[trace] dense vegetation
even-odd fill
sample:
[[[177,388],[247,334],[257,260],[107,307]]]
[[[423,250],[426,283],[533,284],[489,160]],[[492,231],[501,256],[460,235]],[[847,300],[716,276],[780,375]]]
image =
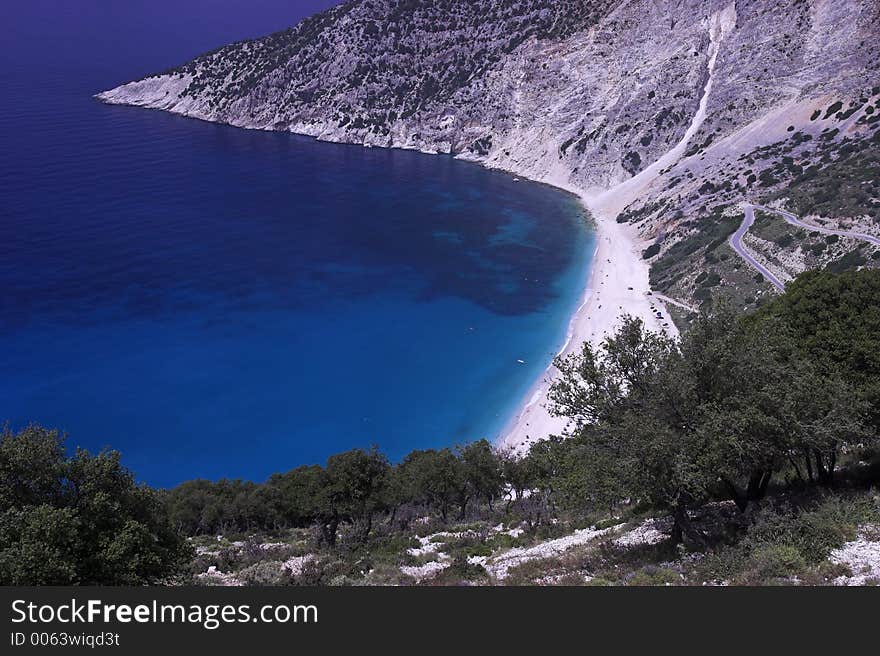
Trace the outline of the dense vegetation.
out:
[[[560,361],[562,375],[551,391],[560,413],[581,422],[576,436],[560,446],[566,453],[578,448],[567,477],[596,503],[609,503],[627,497],[643,500],[672,512],[677,532],[702,545],[703,539],[690,525],[688,513],[713,499],[730,497],[742,511],[765,496],[775,473],[791,472],[804,484],[831,483],[841,453],[877,442],[877,382],[880,378],[880,359],[876,357],[880,324],[880,274],[873,272],[835,276],[818,273],[804,274],[785,295],[755,314],[738,317],[725,308],[699,318],[679,342],[645,331],[639,321],[630,320],[598,350],[585,343],[582,353]]]
[[[94,456],[80,449],[71,457],[65,455],[64,442],[59,433],[33,426],[15,434],[5,429],[0,437],[0,585],[62,585],[85,584],[134,585],[163,582],[178,572],[191,556],[191,549],[183,538],[169,523],[159,493],[135,482],[133,475],[121,465],[118,452],[104,452]]]
[[[540,562],[546,573],[587,570],[596,581],[648,583],[719,581],[758,583],[795,576],[806,582],[823,582],[836,574],[824,559],[862,526],[880,526],[880,503],[860,491],[876,483],[880,392],[880,272],[816,273],[803,274],[781,297],[748,315],[722,308],[698,318],[679,343],[649,331],[632,318],[598,348],[585,343],[581,352],[557,361],[561,375],[551,389],[555,411],[575,422],[571,436],[538,442],[522,457],[496,451],[485,440],[452,449],[414,451],[394,465],[376,449],[357,449],[330,457],[325,466],[303,466],[261,482],[195,480],[161,494],[135,484],[115,453],[65,455],[59,435],[33,426],[16,435],[6,431],[0,444],[0,581],[7,583],[136,583],[165,581],[183,572],[188,555],[181,534],[200,544],[218,544],[218,535],[263,536],[289,540],[281,549],[302,559],[296,573],[279,574],[281,561],[266,561],[266,550],[252,540],[233,550],[201,553],[190,573],[204,572],[207,563],[240,568],[242,581],[256,583],[357,582],[386,565],[405,583],[399,566],[413,562],[412,548],[427,544],[414,538],[435,530],[454,560],[437,581],[489,581],[487,572],[472,559],[583,527],[621,524],[628,517],[654,517],[671,525],[667,542],[629,552],[609,542],[601,549]],[[676,547],[704,555],[674,571],[635,563],[634,557],[662,564],[677,555]],[[535,563],[512,568],[509,581],[536,581]],[[520,527],[514,535],[489,528],[499,522]],[[449,532],[465,523],[467,531]]]
[[[273,530],[295,527],[318,526],[320,540],[331,546],[335,545],[340,524],[350,525],[352,537],[362,542],[368,538],[376,515],[383,515],[399,526],[405,526],[415,517],[414,508],[428,509],[446,521],[453,512],[459,518],[465,517],[470,503],[492,503],[501,496],[503,484],[501,461],[488,442],[482,440],[457,449],[413,451],[394,468],[375,448],[368,451],[358,449],[329,457],[326,466],[304,466],[273,476],[264,484],[236,481],[211,482],[200,480],[185,483],[168,492],[167,505],[170,520],[182,533],[190,535]]]

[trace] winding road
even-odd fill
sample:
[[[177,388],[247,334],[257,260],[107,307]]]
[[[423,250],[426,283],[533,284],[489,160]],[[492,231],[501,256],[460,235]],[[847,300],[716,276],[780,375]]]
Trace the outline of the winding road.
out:
[[[746,248],[742,243],[742,239],[754,223],[755,219],[754,211],[756,206],[751,204],[743,204],[744,218],[738,230],[730,237],[729,242],[734,251],[748,263],[753,268],[763,275],[765,279],[780,291],[784,291],[784,283],[754,257]]]
[[[729,242],[734,251],[756,270],[764,276],[766,280],[779,290],[784,292],[785,284],[754,257],[742,243],[743,238],[755,221],[755,209],[761,210],[781,216],[785,221],[791,225],[811,231],[829,235],[834,235],[862,240],[880,246],[880,238],[862,233],[833,229],[814,225],[803,222],[795,215],[789,212],[749,203],[742,204],[744,218],[738,230],[730,237]]]

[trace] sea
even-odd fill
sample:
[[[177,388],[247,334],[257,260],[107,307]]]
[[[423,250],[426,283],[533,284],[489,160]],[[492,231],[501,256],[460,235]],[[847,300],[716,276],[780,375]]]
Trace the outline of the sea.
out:
[[[13,431],[33,422],[65,432],[69,449],[118,450],[139,481],[167,487],[192,478],[256,480],[354,448],[377,446],[394,462],[413,449],[437,448],[497,437],[560,347],[586,282],[594,238],[577,200],[564,192],[444,156],[323,143],[291,134],[241,130],[150,110],[102,105],[92,94],[179,63],[224,43],[282,29],[333,2],[267,0],[31,1],[2,4],[0,150],[0,421]]]

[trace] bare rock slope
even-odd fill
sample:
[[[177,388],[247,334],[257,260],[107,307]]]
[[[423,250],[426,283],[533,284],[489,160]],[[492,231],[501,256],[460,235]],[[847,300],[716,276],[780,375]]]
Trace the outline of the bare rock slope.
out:
[[[738,204],[746,199],[777,203],[824,220],[851,219],[876,230],[880,219],[880,131],[880,2],[868,0],[352,0],[282,32],[225,46],[172,70],[98,94],[104,102],[150,107],[247,128],[284,130],[332,141],[445,153],[600,197],[603,191],[630,180],[612,213],[636,226],[643,238],[657,242],[644,255],[651,262],[653,287],[682,298],[710,302],[720,287],[734,287],[747,306],[771,290],[726,249],[726,239],[739,222]],[[808,236],[774,246],[773,256],[785,262],[804,261],[797,253],[815,246]],[[830,175],[851,181],[856,196],[828,193]],[[845,254],[855,266],[873,266],[875,253],[862,245],[860,255]]]

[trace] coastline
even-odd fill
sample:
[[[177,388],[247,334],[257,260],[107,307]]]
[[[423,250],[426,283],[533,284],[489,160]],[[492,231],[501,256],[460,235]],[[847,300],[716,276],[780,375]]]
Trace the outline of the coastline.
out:
[[[569,321],[564,344],[558,354],[562,356],[580,351],[584,341],[597,345],[619,325],[621,317],[626,314],[642,319],[648,329],[678,336],[677,328],[670,319],[665,304],[651,293],[648,264],[641,256],[641,252],[648,244],[639,239],[630,225],[615,222],[619,210],[611,200],[619,195],[609,193],[592,196],[570,185],[541,181],[577,196],[592,217],[596,233],[596,245],[587,282],[578,307]],[[551,362],[526,394],[518,410],[495,440],[496,447],[522,454],[534,443],[550,436],[564,434],[569,422],[563,418],[552,416],[547,408],[549,389],[557,371]],[[659,321],[652,309],[652,305],[662,313],[663,319]]]
[[[647,246],[627,224],[617,224],[616,217],[632,202],[643,195],[664,171],[685,157],[687,146],[704,121],[714,80],[714,71],[721,42],[736,20],[735,6],[731,5],[723,11],[713,15],[709,23],[709,60],[707,64],[707,78],[697,110],[683,136],[674,147],[637,174],[606,190],[590,195],[553,175],[542,181],[577,195],[594,219],[597,233],[597,247],[589,280],[581,305],[570,320],[567,341],[559,355],[566,355],[580,349],[582,343],[588,341],[596,346],[619,325],[621,315],[627,314],[642,320],[648,329],[677,337],[678,332],[662,300],[652,294],[649,281],[649,265],[641,258],[641,250]],[[550,415],[547,409],[549,387],[556,372],[552,362],[542,376],[531,388],[521,408],[495,443],[499,447],[523,454],[534,441],[565,433],[566,421]],[[663,319],[658,320],[651,308],[651,304],[661,312]]]
[[[702,122],[704,111],[698,111],[691,126],[678,144],[662,158],[636,175],[607,190],[598,190],[593,195],[567,181],[565,172],[531,171],[527,168],[473,158],[460,154],[454,157],[488,168],[503,171],[533,183],[544,184],[576,196],[592,218],[596,232],[596,247],[586,285],[577,308],[569,321],[564,345],[557,355],[566,355],[580,350],[582,344],[588,341],[596,345],[615,330],[624,314],[640,318],[648,329],[677,336],[678,332],[662,300],[650,292],[648,263],[642,259],[642,250],[648,246],[629,225],[616,223],[617,214],[644,192],[661,173],[661,167],[672,164],[680,158],[692,135]],[[524,454],[533,442],[564,433],[567,421],[550,415],[547,406],[549,389],[556,370],[551,362],[529,388],[512,417],[492,439],[496,447]],[[167,112],[212,123],[223,123],[203,115],[189,107],[167,106],[166,91],[156,77],[131,83],[94,95],[99,101],[113,105],[130,105]],[[318,131],[292,127],[288,132],[318,140],[366,147],[370,144],[346,141]],[[128,89],[146,83],[150,86],[146,99],[128,97]],[[230,126],[245,129],[269,130],[268,127],[228,122]],[[439,153],[412,146],[387,146],[435,155]],[[651,307],[652,303],[662,313],[663,319],[658,321]],[[712,85],[708,85],[700,106],[703,107]]]

